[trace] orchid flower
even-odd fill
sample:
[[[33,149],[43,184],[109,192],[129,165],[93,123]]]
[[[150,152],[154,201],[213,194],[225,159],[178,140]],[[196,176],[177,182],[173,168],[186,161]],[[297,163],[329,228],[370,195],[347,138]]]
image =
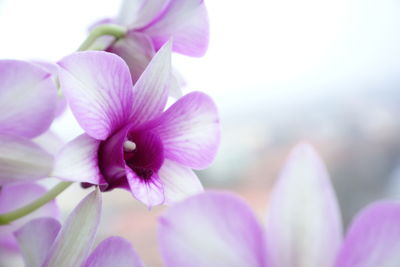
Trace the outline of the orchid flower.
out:
[[[178,200],[188,195],[201,191],[202,186],[192,169],[201,169],[210,165],[215,157],[219,142],[219,124],[216,106],[208,96],[199,92],[190,93],[181,98],[163,113],[167,101],[170,76],[170,67],[171,43],[169,42],[156,54],[138,81],[133,87],[128,67],[121,58],[111,53],[97,51],[79,52],[66,57],[59,62],[60,69],[59,74],[60,82],[71,109],[77,120],[86,133],[71,141],[58,155],[55,164],[53,176],[67,180],[99,185],[102,192],[117,188],[122,188],[132,192],[133,196],[150,207],[156,205]]]
[[[96,24],[113,23],[122,26],[127,29],[127,34],[116,41],[112,38],[101,38],[99,43],[105,43],[106,51],[114,53],[122,57],[127,63],[130,69],[133,82],[136,82],[156,52],[170,39],[174,40],[173,46],[172,50],[185,55],[198,57],[204,55],[208,46],[209,27],[207,11],[203,0],[158,0],[154,1],[134,0],[125,0],[122,5],[119,15],[113,19],[106,19]]]
[[[292,153],[271,195],[264,234],[263,229],[250,209],[240,198],[228,193],[209,192],[196,195],[171,207],[159,221],[159,241],[165,266],[184,267],[197,266],[230,266],[307,267],[397,267],[400,262],[400,203],[382,202],[370,205],[356,216],[347,232],[346,237],[342,241],[342,226],[337,202],[325,168],[321,160],[309,145],[299,145]]]
[[[31,138],[38,136],[46,131],[50,125],[55,115],[57,91],[54,83],[51,78],[51,75],[38,66],[27,62],[14,60],[0,60],[0,186],[12,182],[19,182],[46,177],[50,173],[52,165],[53,157],[47,152],[31,140]]]
[[[27,267],[56,267],[60,266],[67,267],[107,267],[111,266],[126,267],[142,267],[142,263],[133,249],[129,242],[119,237],[111,237],[101,242],[92,253],[90,253],[97,231],[101,214],[101,200],[99,192],[96,190],[82,200],[69,216],[63,226],[56,220],[52,218],[41,218],[33,220],[29,222],[15,232],[15,235],[19,243],[24,260]]]
[[[19,183],[17,184],[8,184],[3,186],[0,190],[0,213],[5,213],[20,208],[43,195],[47,190],[43,187],[34,183]],[[58,218],[59,214],[59,211],[55,201],[51,201],[33,213],[8,225],[4,225],[0,226],[0,250],[13,252],[18,250],[18,246],[15,238],[12,232],[19,228],[27,222],[38,217],[51,217]]]

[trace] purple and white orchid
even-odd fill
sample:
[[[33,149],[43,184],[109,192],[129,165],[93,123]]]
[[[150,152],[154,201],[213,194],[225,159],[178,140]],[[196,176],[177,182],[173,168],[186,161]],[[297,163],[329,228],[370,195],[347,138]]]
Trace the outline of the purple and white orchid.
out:
[[[343,242],[342,237],[342,226],[337,202],[325,168],[322,161],[309,145],[299,145],[292,153],[272,193],[268,210],[265,233],[248,206],[239,198],[231,194],[212,192],[199,194],[171,207],[160,220],[159,229],[159,240],[165,265],[174,267],[207,266],[231,267],[235,266],[302,267],[397,267],[400,262],[400,203],[383,202],[370,205],[355,217]]]
[[[158,0],[154,1],[134,0],[125,0],[122,5],[119,15],[114,19],[106,19],[96,24],[107,23],[112,23],[120,25],[128,29],[126,36],[115,41],[111,38],[102,38],[101,42],[107,43],[105,49],[122,57],[127,63],[130,69],[133,82],[136,82],[154,55],[169,39],[173,39],[173,51],[190,56],[198,57],[204,55],[208,47],[209,29],[208,16],[204,1],[200,0]]]
[[[57,92],[56,86],[51,78],[50,74],[34,64],[22,61],[12,60],[0,60],[0,186],[12,182],[19,182],[46,177],[50,173],[52,165],[53,157],[47,152],[31,140],[31,138],[38,136],[46,131],[49,127],[55,116]]]
[[[165,111],[171,74],[171,45],[169,41],[154,57],[136,84],[132,87],[131,77],[127,66],[121,58],[111,53],[95,51],[79,52],[66,57],[59,62],[59,76],[62,89],[77,120],[86,133],[73,140],[64,148],[56,159],[53,176],[63,179],[97,185],[104,191],[121,188],[131,191],[134,197],[150,207],[156,205],[178,200],[188,195],[201,191],[202,186],[192,169],[202,169],[210,165],[215,157],[219,143],[219,121],[216,107],[211,98],[201,92],[195,92],[185,95]]]
[[[50,218],[41,218],[33,220],[29,222],[15,232],[25,263],[27,267],[51,267],[55,266],[74,267],[107,267],[111,266],[126,267],[139,267],[143,266],[141,261],[128,241],[119,237],[111,237],[101,242],[92,253],[90,253],[96,234],[101,214],[101,196],[97,189],[84,198],[69,216],[62,227],[57,220]]]

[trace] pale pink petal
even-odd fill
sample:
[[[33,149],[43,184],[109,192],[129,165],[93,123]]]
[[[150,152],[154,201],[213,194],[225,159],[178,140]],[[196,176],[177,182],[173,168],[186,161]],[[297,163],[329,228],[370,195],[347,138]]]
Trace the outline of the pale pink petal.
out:
[[[101,194],[96,188],[96,190],[83,199],[68,217],[52,246],[42,267],[65,266],[81,266],[88,256],[94,241],[100,219],[101,211]]]
[[[242,267],[265,266],[265,248],[262,229],[248,206],[240,199],[228,193],[207,192],[190,198],[173,206],[159,220],[159,243],[165,267],[207,267],[211,266],[226,267]]]
[[[98,163],[98,152],[101,141],[95,139],[86,134],[82,134],[67,144],[65,146],[56,157],[53,169],[51,176],[70,181],[85,182],[93,184],[104,184],[105,182],[100,171]]]
[[[195,173],[189,168],[169,160],[165,160],[161,168],[158,173],[161,180],[164,185],[164,190],[165,200],[164,204],[170,204],[181,200],[187,197],[203,191],[203,187]]]
[[[125,123],[130,114],[132,107],[132,83],[128,68],[125,62],[119,57],[111,53],[96,51],[90,51],[86,52],[77,52],[66,57],[59,62],[59,75],[61,87],[68,101],[72,111],[82,128],[91,136],[97,139],[104,140],[111,134]]]
[[[0,135],[0,186],[6,183],[27,181],[45,177],[50,173],[53,162],[53,157],[47,152],[31,141],[21,137]]]
[[[207,168],[212,163],[216,155],[219,146],[220,138],[220,131],[218,113],[215,105],[211,98],[204,94],[199,92],[193,92],[181,98],[164,113],[159,120],[159,125],[154,128],[154,133],[158,134],[163,141],[165,157],[186,166],[197,169]]]
[[[40,219],[35,219],[29,222],[15,232],[13,233],[18,241],[25,264],[28,267],[36,267],[41,266],[59,231],[62,225],[56,220],[51,218],[38,218]]]
[[[38,66],[27,62],[11,60],[0,60],[0,133],[16,135],[27,137],[33,137],[39,135],[47,129],[55,116],[57,89],[51,78],[51,75]]]
[[[150,178],[148,180],[144,180],[140,177],[133,171],[127,166],[126,171],[127,179],[133,196],[138,200],[150,208],[154,206],[159,205],[163,203],[165,199],[164,194],[164,187],[159,177],[155,174]]]
[[[170,91],[169,95],[177,99],[181,97],[183,94],[181,89],[187,85],[186,82],[180,72],[175,68],[173,68],[172,71],[171,81],[170,84]]]
[[[203,56],[208,48],[209,34],[209,27],[207,10],[203,0],[170,0],[161,12],[148,25],[135,29],[138,31],[146,33],[152,38],[155,48],[158,49],[167,41],[171,38],[173,39],[173,50],[180,53],[191,56]]]
[[[337,201],[325,167],[321,159],[310,145],[300,144],[293,149],[277,182],[270,197],[266,227],[266,236],[268,251],[268,259],[271,267],[294,266],[302,267],[319,266],[331,266],[341,243],[342,235],[341,220]]]
[[[161,13],[169,0],[154,0],[150,1],[144,0],[124,0],[121,6],[120,11],[117,17],[116,21],[120,24],[127,26],[131,28],[137,28],[145,26]]]
[[[46,189],[39,185],[32,183],[20,183],[18,184],[11,184],[2,186],[0,193],[0,213],[6,213],[22,207],[28,204],[42,196],[46,193]],[[14,251],[18,250],[17,242],[13,234],[14,231],[32,219],[42,217],[51,217],[58,218],[59,214],[59,211],[55,201],[51,201],[34,212],[15,221],[8,225],[4,225],[0,226],[0,250],[9,251]]]
[[[110,237],[105,240],[101,242],[91,254],[85,263],[84,267],[108,267],[112,266],[119,267],[142,267],[143,263],[129,242],[122,238],[118,237]]]
[[[156,52],[151,41],[147,35],[131,31],[123,38],[122,38],[110,46],[107,51],[114,53],[123,58],[127,64],[130,70],[131,75],[133,84],[136,83],[139,78],[149,63]]]
[[[381,202],[373,204],[361,212],[354,220],[349,229],[337,259],[336,266],[341,267],[398,267],[400,262],[400,203]]]
[[[37,144],[52,155],[56,155],[61,149],[64,145],[64,141],[56,134],[52,131],[50,129],[39,136],[31,140]]]
[[[171,42],[169,42],[157,52],[134,86],[134,99],[132,112],[130,121],[135,125],[139,125],[152,119],[161,114],[165,107],[167,101],[171,76]]]

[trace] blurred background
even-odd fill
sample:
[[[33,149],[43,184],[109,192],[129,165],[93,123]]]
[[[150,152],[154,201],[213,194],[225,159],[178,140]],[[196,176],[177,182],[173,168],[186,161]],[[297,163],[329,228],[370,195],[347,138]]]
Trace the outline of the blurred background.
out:
[[[198,172],[206,188],[235,191],[245,198],[263,221],[270,190],[291,147],[299,142],[305,141],[313,144],[325,160],[341,206],[344,221],[347,225],[354,214],[375,199],[400,197],[400,63],[400,2],[396,0],[303,0],[257,1],[220,0],[206,2],[209,12],[211,33],[208,53],[202,59],[174,55],[173,64],[185,78],[188,86],[183,91],[201,90],[212,96],[219,107],[222,125],[222,144],[217,160],[209,169]],[[56,61],[75,50],[86,37],[88,26],[101,18],[112,17],[118,12],[121,1],[91,0],[0,0],[0,58]],[[165,208],[157,207],[150,211],[125,191],[116,190],[104,195],[103,219],[98,240],[110,235],[119,235],[129,239],[148,266],[160,266],[160,259],[156,242],[156,218]],[[82,132],[70,113],[66,112],[51,128],[66,142]],[[58,202],[65,217],[87,192],[76,185],[60,196]]]

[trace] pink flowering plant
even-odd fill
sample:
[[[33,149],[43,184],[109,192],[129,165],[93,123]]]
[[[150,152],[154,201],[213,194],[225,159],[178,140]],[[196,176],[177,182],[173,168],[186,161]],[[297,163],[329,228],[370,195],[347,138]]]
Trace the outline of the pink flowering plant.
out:
[[[256,216],[242,200],[231,193],[211,191],[206,193],[195,172],[209,167],[214,162],[220,143],[220,123],[217,107],[211,97],[199,91],[182,94],[182,80],[172,66],[171,53],[176,52],[187,56],[198,57],[204,55],[208,47],[209,32],[208,15],[204,0],[124,0],[119,14],[114,18],[104,19],[90,27],[90,33],[78,50],[55,62],[0,60],[0,265],[3,265],[3,257],[12,251],[19,253],[27,267],[76,267],[143,266],[143,262],[127,240],[116,236],[105,239],[93,249],[100,223],[103,193],[116,189],[123,189],[148,208],[159,205],[169,206],[158,222],[158,240],[164,265],[174,267],[201,266],[332,267],[397,267],[400,261],[400,204],[395,202],[380,202],[370,205],[357,215],[344,236],[339,207],[324,164],[310,145],[298,145],[291,154],[270,196],[264,228],[259,222]],[[57,136],[49,130],[54,120],[66,109],[66,104],[84,132],[67,143],[59,142]],[[64,222],[60,222],[60,214],[55,198],[73,183],[78,183],[83,189],[92,191],[77,205]],[[51,178],[59,183],[52,188],[46,189],[44,178]]]

